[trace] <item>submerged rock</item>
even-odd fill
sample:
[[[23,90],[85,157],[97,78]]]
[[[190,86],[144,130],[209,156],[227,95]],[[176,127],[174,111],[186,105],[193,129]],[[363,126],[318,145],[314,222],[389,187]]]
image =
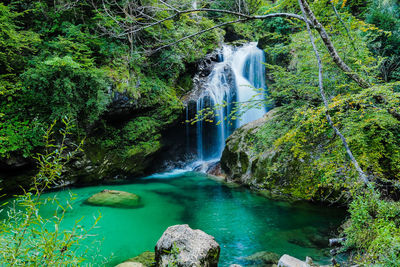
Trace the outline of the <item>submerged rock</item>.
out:
[[[140,199],[138,195],[131,193],[122,191],[112,190],[108,190],[106,189],[92,196],[88,199],[86,201],[87,204],[98,206],[105,206],[121,208],[136,208],[141,206]]]
[[[252,264],[262,265],[263,266],[268,265],[277,264],[279,260],[279,255],[275,253],[266,251],[262,251],[254,254],[245,258],[245,260],[252,262]]]
[[[174,226],[168,227],[156,244],[155,251],[155,257],[157,266],[167,266],[170,264],[175,264],[180,267],[217,267],[220,253],[220,247],[213,237],[200,230],[193,230],[187,225],[176,225]]]

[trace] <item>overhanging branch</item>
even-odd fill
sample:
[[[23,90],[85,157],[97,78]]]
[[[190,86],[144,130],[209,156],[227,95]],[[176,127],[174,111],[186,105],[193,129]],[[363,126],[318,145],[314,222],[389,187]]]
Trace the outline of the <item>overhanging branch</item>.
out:
[[[175,41],[162,46],[154,50],[152,50],[150,54],[153,54],[165,48],[169,47],[178,43],[186,39],[192,38],[196,36],[212,30],[218,28],[222,27],[222,26],[235,23],[242,22],[249,20],[250,19],[245,18],[243,19],[239,19],[232,21],[227,22],[216,25],[212,27],[192,34],[179,39]]]
[[[233,11],[226,10],[212,9],[202,8],[200,9],[192,9],[180,11],[177,11],[172,15],[158,21],[149,24],[140,28],[136,29],[132,31],[128,31],[120,34],[121,36],[138,32],[143,30],[160,24],[166,21],[175,19],[181,15],[186,14],[192,13],[207,12],[211,12],[228,14],[237,16],[246,20],[261,20],[269,18],[278,17],[283,17],[296,19],[301,20],[307,23],[311,24],[311,21],[306,19],[299,15],[291,13],[274,13],[263,15],[257,16],[249,15]]]
[[[329,113],[329,106],[328,101],[325,94],[323,86],[323,70],[322,61],[317,48],[315,44],[314,38],[309,24],[307,24],[307,29],[309,36],[318,64],[318,74],[319,86],[320,94],[324,104],[326,111],[326,117],[328,122],[335,132],[340,138],[345,149],[351,161],[358,173],[360,179],[364,184],[368,184],[369,182],[368,178],[359,165],[358,162],[353,155],[345,137],[340,131],[334,124],[332,119]],[[305,0],[298,0],[300,7],[305,19],[307,17],[304,5],[302,1]]]

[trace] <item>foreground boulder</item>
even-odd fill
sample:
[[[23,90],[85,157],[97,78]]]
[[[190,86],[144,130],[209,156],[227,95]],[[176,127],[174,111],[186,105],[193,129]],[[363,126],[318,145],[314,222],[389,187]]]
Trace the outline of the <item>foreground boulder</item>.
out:
[[[140,199],[138,195],[131,193],[122,191],[112,190],[108,190],[106,189],[92,196],[88,199],[86,201],[87,204],[98,206],[105,206],[121,208],[136,208],[141,206]]]
[[[220,251],[220,247],[213,237],[200,230],[193,230],[187,225],[176,225],[170,227],[166,230],[158,241],[155,248],[155,259],[158,266],[168,266],[168,264],[175,264],[179,267],[214,267],[218,266],[218,263]]]

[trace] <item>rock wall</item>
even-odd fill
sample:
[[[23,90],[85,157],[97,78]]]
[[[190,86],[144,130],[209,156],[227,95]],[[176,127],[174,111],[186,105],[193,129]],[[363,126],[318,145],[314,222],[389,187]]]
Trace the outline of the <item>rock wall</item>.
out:
[[[276,114],[276,109],[270,111],[261,118],[245,125],[237,129],[226,141],[226,145],[221,158],[221,168],[226,174],[226,180],[236,182],[257,189],[263,188],[263,183],[265,182],[259,174],[260,162],[268,158],[271,158],[276,152],[271,148],[266,148],[262,156],[252,149],[253,142],[252,141],[262,125],[269,122]]]

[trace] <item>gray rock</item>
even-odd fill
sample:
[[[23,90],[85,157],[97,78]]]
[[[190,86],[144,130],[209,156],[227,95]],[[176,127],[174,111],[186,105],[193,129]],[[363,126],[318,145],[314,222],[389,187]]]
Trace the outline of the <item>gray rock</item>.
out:
[[[206,173],[207,174],[222,178],[225,178],[225,176],[221,168],[220,162],[218,161],[210,161],[206,162],[203,162],[199,165],[194,168],[193,171],[198,172]]]
[[[316,263],[315,265],[312,259],[312,258],[307,256],[306,259],[305,264],[306,262],[307,266],[317,266]]]
[[[157,266],[162,266],[160,267],[168,266],[169,263],[174,263],[179,267],[217,267],[220,253],[220,247],[213,237],[200,230],[193,230],[187,225],[176,225],[174,226],[168,227],[156,244],[155,251],[155,258]]]
[[[202,60],[198,62],[196,66],[197,70],[192,80],[193,82],[193,88],[188,94],[183,97],[182,101],[186,106],[192,101],[197,101],[204,90],[207,83],[209,74],[212,72],[214,66],[218,61],[218,56],[220,53],[220,49],[218,49],[205,56]]]
[[[240,265],[236,264],[233,264],[229,265],[229,267],[243,267]]]
[[[279,267],[308,267],[308,265],[304,262],[298,259],[286,254],[285,254],[279,259],[278,266]]]

